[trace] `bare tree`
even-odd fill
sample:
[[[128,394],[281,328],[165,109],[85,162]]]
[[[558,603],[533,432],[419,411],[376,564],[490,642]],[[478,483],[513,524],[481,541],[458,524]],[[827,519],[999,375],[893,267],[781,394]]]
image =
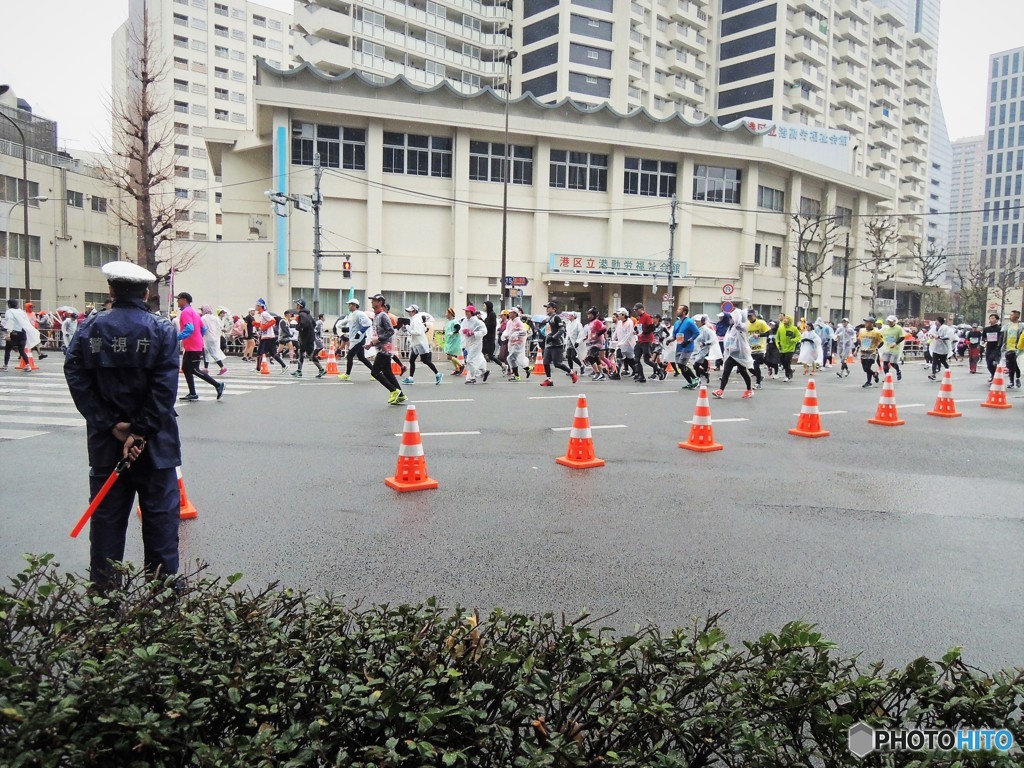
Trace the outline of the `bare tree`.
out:
[[[922,313],[943,310],[948,302],[948,292],[942,289],[938,284],[939,278],[945,273],[947,262],[947,256],[944,248],[937,247],[934,242],[925,243],[919,239],[909,241],[906,245],[907,258],[916,269],[920,276],[920,282],[922,290]]]
[[[895,249],[900,239],[900,222],[895,216],[880,214],[869,219],[865,225],[866,257],[857,265],[867,267],[870,272],[871,311],[873,315],[877,314],[876,306],[880,283],[895,277],[897,261]]]
[[[992,295],[993,301],[999,304],[999,315],[1000,319],[1005,317],[1007,303],[1010,291],[1019,285],[1021,276],[1016,264],[1008,264],[999,269],[992,268],[988,270],[989,293]]]
[[[805,298],[813,304],[814,288],[822,280],[830,265],[833,249],[838,238],[839,221],[836,217],[809,212],[802,212],[792,215],[790,226],[795,239],[795,250],[793,261],[797,279],[796,306],[801,306],[801,298]]]
[[[195,255],[189,248],[175,254],[172,262],[169,244],[175,237],[176,222],[185,217],[188,205],[174,194],[173,185],[174,172],[173,135],[169,98],[160,92],[168,74],[167,60],[160,52],[148,10],[148,2],[143,2],[141,18],[130,16],[128,24],[128,47],[126,53],[127,88],[122,96],[115,96],[112,104],[113,140],[103,172],[106,178],[121,194],[111,207],[112,214],[123,223],[137,230],[137,262],[158,276],[158,283],[150,288],[151,303],[157,310],[160,306],[159,284],[168,280],[172,269],[180,272],[189,266]]]
[[[967,263],[958,265],[954,271],[955,284],[959,287],[954,291],[957,312],[965,322],[975,321],[980,322],[984,320],[989,284],[989,272],[977,259],[972,257]]]

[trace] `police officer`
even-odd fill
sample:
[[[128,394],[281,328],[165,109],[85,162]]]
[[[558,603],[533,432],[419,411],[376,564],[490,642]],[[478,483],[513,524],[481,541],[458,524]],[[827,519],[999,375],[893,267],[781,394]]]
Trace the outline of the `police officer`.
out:
[[[173,407],[178,387],[178,338],[172,323],[148,311],[148,286],[157,280],[152,273],[130,262],[112,262],[101,267],[110,287],[113,308],[95,314],[80,325],[67,350],[64,373],[75,404],[87,422],[87,439],[90,467],[90,498],[94,497],[122,457],[132,460],[91,518],[90,578],[102,590],[116,583],[111,561],[123,560],[127,527],[136,493],[139,497],[146,570],[155,575],[177,574],[179,565],[178,540],[180,497],[175,468],[181,463],[179,434]]]

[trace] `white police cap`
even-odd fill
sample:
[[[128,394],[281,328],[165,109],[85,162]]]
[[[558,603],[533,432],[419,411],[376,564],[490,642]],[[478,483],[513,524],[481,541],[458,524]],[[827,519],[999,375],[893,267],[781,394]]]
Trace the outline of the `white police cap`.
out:
[[[114,261],[101,266],[101,271],[106,277],[108,282],[121,282],[141,284],[150,284],[156,281],[156,276],[148,270],[136,264],[126,261]]]

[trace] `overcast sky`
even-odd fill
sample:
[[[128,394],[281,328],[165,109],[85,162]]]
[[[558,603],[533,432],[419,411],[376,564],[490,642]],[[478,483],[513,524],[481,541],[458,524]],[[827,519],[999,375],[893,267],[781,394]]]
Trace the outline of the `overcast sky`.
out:
[[[127,0],[32,0],[28,2],[3,1],[0,20],[0,83],[10,84],[17,94],[29,102],[37,114],[58,121],[61,144],[73,149],[98,149],[109,135],[110,37],[127,15]],[[939,52],[939,87],[951,139],[983,134],[985,126],[985,84],[988,54],[1024,45],[1024,0],[943,0]],[[292,0],[264,0],[264,5],[291,11]]]

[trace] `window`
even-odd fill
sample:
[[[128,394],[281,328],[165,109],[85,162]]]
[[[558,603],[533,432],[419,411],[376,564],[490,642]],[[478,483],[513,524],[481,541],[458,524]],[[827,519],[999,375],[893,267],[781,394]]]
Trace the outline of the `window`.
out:
[[[480,20],[464,13],[462,21],[464,27],[477,32],[480,32],[482,27]]]
[[[191,92],[198,95],[207,95],[207,86],[203,84],[197,83],[192,83],[191,88]]]
[[[479,141],[470,141],[470,162],[469,179],[476,181],[503,182],[504,177],[505,145],[501,143],[494,143]],[[511,170],[509,182],[513,184],[532,185],[533,165],[533,147],[512,145],[509,160]]]
[[[189,173],[189,169],[187,166],[183,166],[175,165],[174,168],[175,176],[181,178],[188,178],[190,174]]]
[[[84,197],[83,193],[69,190],[67,192],[67,205],[70,207],[78,208],[80,209],[84,207]]]
[[[228,68],[216,67],[214,72],[215,78],[224,79],[228,79]]]
[[[228,6],[224,4],[218,3],[214,3],[214,14],[228,17]]]
[[[266,18],[263,16],[253,14],[252,22],[254,26],[263,27],[267,26]]]
[[[204,180],[208,178],[208,174],[206,169],[196,168],[192,168],[192,178]]]
[[[282,23],[278,20],[272,19],[268,19],[268,28],[275,30],[282,30]]]
[[[384,149],[383,168],[384,172],[444,178],[452,178],[452,139],[443,137],[384,132]]]
[[[103,197],[93,195],[90,199],[90,204],[92,212],[107,213],[107,199]]]
[[[173,43],[175,47],[188,48],[188,37],[179,35],[173,35]]]
[[[245,115],[241,113],[237,113],[231,112],[231,121],[235,123],[245,123]]]
[[[191,114],[199,116],[206,116],[208,112],[206,105],[193,104],[191,110]]]
[[[741,189],[741,171],[737,169],[702,165],[697,165],[694,172],[693,191],[693,200],[700,201],[739,204]]]
[[[214,24],[214,30],[215,36],[223,37],[227,38],[229,33],[228,32],[228,27],[218,24]]]
[[[754,261],[755,265],[761,265],[761,252],[762,248],[761,244],[757,243],[754,246]]]
[[[764,209],[783,213],[785,204],[785,198],[784,191],[764,186],[758,186],[758,207]]]
[[[173,81],[173,86],[174,90],[183,92],[187,92],[189,89],[189,85],[188,81],[175,78]]]
[[[821,213],[821,205],[820,201],[812,198],[801,197],[800,204],[800,214],[806,216],[819,216]]]
[[[481,59],[481,47],[467,43],[462,43],[462,51],[463,55],[468,56],[474,59]]]
[[[186,123],[174,122],[174,134],[179,135],[188,135],[188,126]]]
[[[313,165],[313,155],[318,152],[322,167],[358,170],[365,170],[366,142],[366,129],[347,128],[296,121],[292,122],[292,165]]]
[[[187,189],[183,188],[175,188],[175,197],[178,199],[188,199],[189,193]]]
[[[672,197],[676,191],[676,181],[677,165],[673,162],[626,157],[625,164],[624,193],[628,194],[659,197]]]
[[[225,88],[215,87],[214,91],[214,95],[215,99],[224,100],[228,100],[229,96],[229,91]]]
[[[266,38],[261,36],[253,35],[252,42],[255,47],[262,48],[266,48]]]
[[[176,100],[173,107],[175,112],[188,114],[189,110],[189,106],[187,102],[178,101]]]
[[[602,192],[607,190],[607,155],[592,153],[552,149],[550,155],[550,166],[549,183],[551,187]]]
[[[207,43],[201,40],[193,39],[191,42],[191,49],[201,52],[207,52]]]
[[[188,70],[188,59],[180,57],[174,57],[173,62],[174,68],[179,69]]]
[[[193,191],[193,198],[196,200],[208,200],[208,194],[206,190],[197,190],[199,189]]]
[[[229,54],[228,48],[223,46],[215,46],[214,51],[216,57],[224,58],[228,58]]]
[[[236,82],[244,82],[245,76],[243,72],[232,70],[231,75],[231,79]]]
[[[215,119],[220,120],[227,121],[229,118],[228,110],[224,109],[215,109]]]
[[[110,262],[117,261],[119,257],[119,250],[117,246],[97,243],[85,241],[83,244],[84,248],[84,260],[85,266],[94,267],[100,267],[105,264]]]
[[[192,157],[203,159],[207,159],[208,155],[207,150],[201,147],[193,147],[191,153]]]
[[[174,154],[177,156],[187,156],[189,152],[189,148],[188,145],[178,144],[174,144]]]
[[[15,259],[23,259],[25,252],[24,234],[13,232],[7,233],[0,232],[0,257],[6,258],[7,254],[6,251],[8,240],[10,244],[10,258]],[[41,261],[40,238],[37,236],[30,236],[28,246],[29,255],[30,261]],[[14,291],[12,288],[12,296]]]
[[[231,101],[238,103],[245,103],[246,98],[244,93],[237,92],[231,91]]]
[[[841,206],[837,206],[835,210],[835,217],[837,226],[850,228],[852,223],[853,209]]]
[[[245,62],[246,58],[244,52],[232,50],[231,55],[232,60]]]
[[[26,197],[24,184],[22,179],[16,177],[6,176],[0,176],[0,201],[10,203],[17,203],[23,201]],[[29,181],[28,188],[29,207],[38,208],[40,201],[36,199],[39,195],[39,188],[38,183]]]
[[[192,220],[199,222],[208,222],[208,213],[205,211],[201,211],[197,210],[192,213]]]

